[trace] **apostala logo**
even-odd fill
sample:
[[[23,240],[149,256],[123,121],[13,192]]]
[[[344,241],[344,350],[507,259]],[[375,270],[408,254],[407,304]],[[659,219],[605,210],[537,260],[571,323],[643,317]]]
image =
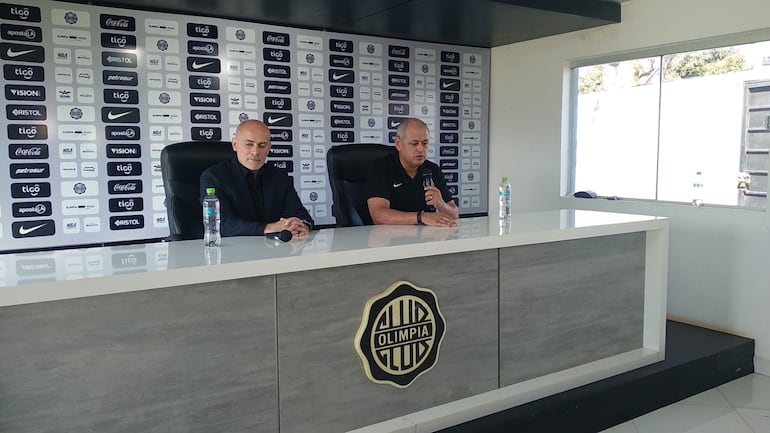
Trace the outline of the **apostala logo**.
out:
[[[388,384],[401,388],[407,387],[418,377],[431,369],[437,361],[440,347],[445,331],[445,320],[440,311],[435,293],[429,289],[417,287],[407,281],[400,281],[393,284],[385,291],[369,299],[365,306],[362,321],[354,341],[355,348],[362,360],[366,375],[372,382]]]

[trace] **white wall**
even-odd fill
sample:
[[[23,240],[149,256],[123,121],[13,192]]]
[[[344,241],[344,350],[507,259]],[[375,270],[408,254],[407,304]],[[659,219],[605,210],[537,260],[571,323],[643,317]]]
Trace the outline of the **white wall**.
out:
[[[494,48],[492,54],[490,125],[490,214],[496,211],[494,196],[498,179],[506,174],[520,194],[514,194],[513,211],[523,211],[572,207],[667,216],[672,218],[669,273],[669,317],[756,338],[757,371],[770,375],[770,217],[767,212],[714,207],[695,208],[691,206],[649,202],[590,200],[561,197],[566,192],[569,139],[569,66],[595,58],[608,61],[608,56],[627,58],[644,49],[646,55],[663,49],[682,50],[702,48],[701,43],[736,43],[770,39],[770,4],[765,0],[631,0],[622,4],[622,23],[543,39]]]

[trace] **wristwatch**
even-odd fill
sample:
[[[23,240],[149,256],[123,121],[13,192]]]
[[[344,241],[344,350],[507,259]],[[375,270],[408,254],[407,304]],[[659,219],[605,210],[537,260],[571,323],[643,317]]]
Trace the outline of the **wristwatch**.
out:
[[[418,211],[416,215],[417,223],[419,225],[424,225],[423,220],[422,222],[422,217],[423,211],[421,210],[419,211]]]

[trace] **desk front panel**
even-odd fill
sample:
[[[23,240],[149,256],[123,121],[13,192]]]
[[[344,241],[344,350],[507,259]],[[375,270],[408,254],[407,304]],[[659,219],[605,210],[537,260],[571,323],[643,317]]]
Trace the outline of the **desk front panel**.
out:
[[[338,432],[367,425],[498,388],[497,251],[492,250],[426,257],[278,275],[278,339],[281,421],[281,432]],[[397,388],[391,385],[373,383],[366,377],[362,363],[354,348],[354,338],[360,324],[366,301],[400,279],[434,291],[446,323],[446,330],[435,367],[419,377],[407,388]]]
[[[274,306],[274,277],[269,276],[154,290],[0,308],[0,431],[7,433],[99,432],[104,433],[171,432],[199,433],[244,431],[275,432],[278,428]]]
[[[644,306],[646,236],[644,232],[633,233],[506,248],[500,250],[500,327],[501,387],[598,360],[642,347]]]

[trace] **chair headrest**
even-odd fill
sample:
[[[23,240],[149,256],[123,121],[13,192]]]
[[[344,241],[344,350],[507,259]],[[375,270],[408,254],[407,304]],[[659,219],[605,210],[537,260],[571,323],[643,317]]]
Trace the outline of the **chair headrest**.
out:
[[[218,162],[232,157],[234,153],[230,142],[220,141],[190,141],[171,144],[162,149],[161,156],[161,162],[168,180],[173,181],[182,181],[198,183],[201,174],[205,169]]]
[[[330,175],[336,178],[356,182],[365,182],[370,164],[375,161],[388,155],[397,153],[395,147],[387,145],[366,143],[360,144],[349,144],[332,146],[327,153],[327,163]]]

